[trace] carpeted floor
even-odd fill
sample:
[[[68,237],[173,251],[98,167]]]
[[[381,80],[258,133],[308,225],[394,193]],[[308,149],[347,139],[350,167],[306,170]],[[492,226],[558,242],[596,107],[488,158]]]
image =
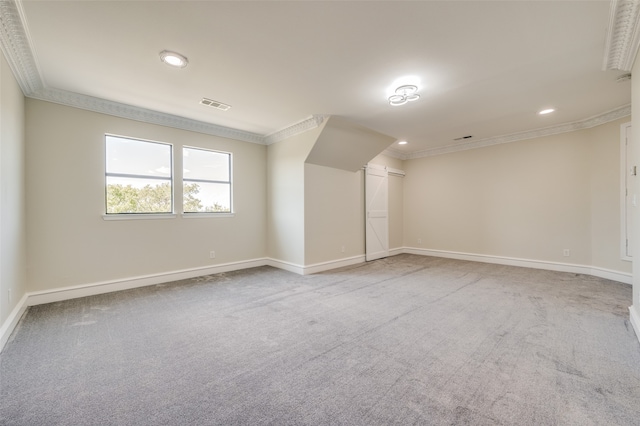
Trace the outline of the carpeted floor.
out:
[[[0,356],[0,425],[454,425],[640,425],[640,345],[628,321],[631,286],[588,276],[409,255],[402,255],[306,277],[267,267],[258,268],[33,307],[29,309]]]

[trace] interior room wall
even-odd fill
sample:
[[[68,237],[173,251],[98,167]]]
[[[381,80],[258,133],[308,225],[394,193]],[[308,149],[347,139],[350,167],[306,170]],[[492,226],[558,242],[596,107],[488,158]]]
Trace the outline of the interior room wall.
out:
[[[28,287],[31,292],[121,279],[266,258],[266,146],[249,143],[125,119],[36,100],[28,99],[26,103],[27,219]],[[104,221],[102,216],[104,212],[105,133],[170,143],[174,146],[175,178],[182,176],[180,153],[183,145],[231,152],[233,156],[233,189],[234,217],[183,218],[179,213],[174,219]],[[175,185],[175,202],[182,199],[182,185]],[[211,260],[209,252],[216,251],[216,257]]]
[[[9,317],[16,308],[27,291],[26,272],[25,172],[24,97],[4,56],[0,53],[0,328],[4,329]],[[0,348],[4,342],[0,342]]]
[[[389,229],[389,247],[391,251],[395,249],[402,249],[404,245],[404,177],[391,174],[388,179]],[[380,154],[370,161],[369,163],[386,166],[393,169],[404,171],[404,161],[384,154]]]
[[[633,164],[640,168],[640,132],[636,129],[640,129],[640,113],[637,112],[640,107],[640,82],[637,77],[640,75],[640,61],[636,59],[631,74],[637,76],[632,79],[632,143],[631,154],[633,158]],[[633,263],[633,304],[631,308],[631,314],[637,336],[640,340],[640,263],[635,256]],[[632,237],[633,253],[640,253],[640,209],[634,205],[632,216]],[[632,194],[638,199],[640,199],[640,183],[637,175],[630,181]]]
[[[305,266],[364,255],[365,236],[364,231],[364,175],[362,171],[355,172],[311,164],[305,164],[304,172],[305,216]]]
[[[267,155],[267,180],[268,196],[267,215],[268,255],[271,259],[298,267],[304,266],[305,260],[305,166],[304,162],[318,137],[324,127],[324,122],[319,127],[286,139],[268,146]]]
[[[404,246],[434,250],[599,267],[626,273],[632,269],[628,262],[620,260],[619,141],[619,128],[624,119],[594,128],[523,141],[404,161],[406,175],[404,183]],[[564,248],[570,250],[570,257],[563,256]],[[597,203],[606,203],[598,208],[592,207]]]
[[[631,262],[622,260],[621,243],[621,206],[620,177],[621,169],[620,134],[621,124],[630,122],[631,117],[621,119],[589,129],[591,162],[591,265],[610,270],[630,272],[632,267]]]

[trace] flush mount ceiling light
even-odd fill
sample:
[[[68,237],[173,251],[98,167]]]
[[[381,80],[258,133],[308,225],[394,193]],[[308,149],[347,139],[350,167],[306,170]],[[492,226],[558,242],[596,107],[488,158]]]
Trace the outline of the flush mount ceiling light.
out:
[[[417,100],[420,96],[416,93],[418,89],[418,87],[414,85],[404,85],[399,87],[395,90],[395,94],[390,96],[388,99],[390,105],[394,106],[398,106],[406,104],[408,102]]]
[[[186,57],[178,53],[166,50],[165,50],[160,53],[160,57],[161,61],[167,64],[175,67],[182,68],[187,67],[188,61]]]
[[[405,145],[409,143],[406,141],[399,141],[398,144],[401,145]]]
[[[542,110],[537,114],[542,115],[543,115],[551,113],[555,111],[555,109],[551,108]]]

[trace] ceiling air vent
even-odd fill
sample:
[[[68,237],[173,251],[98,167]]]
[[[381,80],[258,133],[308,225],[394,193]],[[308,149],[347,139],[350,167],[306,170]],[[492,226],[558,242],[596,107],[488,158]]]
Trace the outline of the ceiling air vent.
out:
[[[203,98],[200,102],[200,104],[218,109],[224,111],[230,110],[231,106],[211,99],[205,98]]]
[[[469,139],[473,137],[472,135],[468,135],[466,136],[465,136],[454,139],[454,141],[464,140],[465,139]]]

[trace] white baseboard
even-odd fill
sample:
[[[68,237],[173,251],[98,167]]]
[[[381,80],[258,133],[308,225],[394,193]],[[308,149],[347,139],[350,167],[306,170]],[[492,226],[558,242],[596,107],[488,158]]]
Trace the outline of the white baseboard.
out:
[[[317,273],[329,270],[352,265],[365,262],[365,257],[366,256],[362,255],[346,258],[309,265],[304,267],[303,274],[305,275]]]
[[[595,276],[628,284],[632,284],[632,274],[591,266],[525,259],[467,253],[438,250],[427,249],[411,247],[404,247],[404,253],[455,259],[488,263],[548,270],[590,275]]]
[[[0,353],[8,341],[11,335],[15,328],[27,309],[27,303],[28,295],[26,292],[21,299],[12,311],[9,316],[5,321],[0,328]]]
[[[364,262],[366,256],[362,255],[339,259],[308,265],[300,265],[272,258],[268,259],[267,264],[271,266],[299,274],[300,275],[308,275],[355,264]]]
[[[42,304],[130,289],[207,275],[268,265],[302,275],[311,274],[365,262],[365,255],[356,256],[308,265],[300,265],[272,258],[262,258],[236,262],[120,279],[42,291],[26,293],[0,328],[0,353],[28,307]],[[407,247],[390,249],[389,257],[405,253],[507,265],[592,275],[629,284],[632,282],[632,275],[625,273],[595,267],[522,259],[454,252]],[[640,316],[630,307],[632,324],[640,340]]]
[[[389,249],[389,257],[394,256],[405,253],[405,249],[402,247],[398,248]]]
[[[213,274],[263,266],[268,264],[267,258],[249,260],[209,266],[167,272],[100,282],[26,293],[0,329],[0,352],[1,352],[26,309],[31,306],[89,296],[130,289]]]
[[[640,315],[637,311],[637,310],[634,306],[630,306],[632,307],[629,307],[630,315],[630,323],[631,323],[637,337],[640,342]]]
[[[273,267],[291,272],[301,275],[304,275],[304,266],[284,261],[278,259],[268,258],[266,264]]]
[[[36,305],[106,293],[136,288],[213,274],[267,265],[267,258],[265,258],[242,261],[187,269],[120,279],[75,286],[58,288],[49,290],[28,293],[28,306]]]

